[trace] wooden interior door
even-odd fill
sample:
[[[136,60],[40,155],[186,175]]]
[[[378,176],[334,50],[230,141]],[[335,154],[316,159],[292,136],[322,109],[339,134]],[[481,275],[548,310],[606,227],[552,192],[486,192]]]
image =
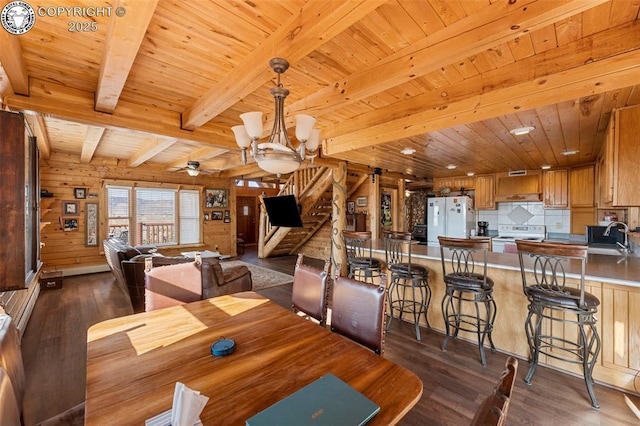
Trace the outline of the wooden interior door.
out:
[[[256,213],[257,197],[253,196],[237,196],[237,236],[245,241],[245,244],[255,244],[257,241],[257,228],[256,230],[257,217]]]

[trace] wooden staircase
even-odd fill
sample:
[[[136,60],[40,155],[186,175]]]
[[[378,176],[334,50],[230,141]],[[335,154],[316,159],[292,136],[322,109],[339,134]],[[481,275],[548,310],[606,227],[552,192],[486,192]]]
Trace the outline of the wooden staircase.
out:
[[[332,210],[332,169],[325,167],[311,166],[296,171],[292,174],[280,191],[278,195],[294,195],[301,208],[302,228],[275,227],[271,226],[266,212],[263,206],[261,207],[259,229],[258,254],[260,258],[296,254],[300,248],[331,218]]]

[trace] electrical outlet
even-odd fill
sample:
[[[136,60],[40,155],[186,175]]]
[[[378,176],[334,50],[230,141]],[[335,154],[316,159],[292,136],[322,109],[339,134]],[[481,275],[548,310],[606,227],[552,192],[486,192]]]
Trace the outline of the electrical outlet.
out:
[[[562,223],[560,222],[556,222],[556,226],[555,224],[556,229],[562,229]]]

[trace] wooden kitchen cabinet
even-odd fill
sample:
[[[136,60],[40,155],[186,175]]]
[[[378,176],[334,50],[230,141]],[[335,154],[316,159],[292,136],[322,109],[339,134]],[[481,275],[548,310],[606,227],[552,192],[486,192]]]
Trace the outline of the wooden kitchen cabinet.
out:
[[[474,206],[476,210],[491,210],[496,209],[496,205],[494,197],[495,187],[495,175],[477,175],[475,183],[475,195]]]
[[[544,208],[560,208],[565,209],[569,207],[569,173],[568,169],[558,169],[554,170],[545,170],[542,175],[543,204]]]
[[[637,189],[640,185],[640,143],[638,143],[638,135],[640,135],[640,107],[629,107],[615,110],[612,115],[598,163],[598,207],[623,206],[640,206],[640,193]]]
[[[595,165],[588,165],[586,166],[572,168],[569,175],[570,203],[570,208],[579,207],[595,207],[595,198],[594,194],[595,186]]]
[[[448,178],[434,178],[433,183],[433,191],[438,192],[444,187],[448,187],[455,191],[460,191],[463,187],[465,191],[469,190],[474,189],[475,185],[475,177],[463,176]]]
[[[541,170],[529,170],[522,174],[515,174],[511,172],[500,173],[496,174],[496,184],[495,201],[540,201],[541,185]]]

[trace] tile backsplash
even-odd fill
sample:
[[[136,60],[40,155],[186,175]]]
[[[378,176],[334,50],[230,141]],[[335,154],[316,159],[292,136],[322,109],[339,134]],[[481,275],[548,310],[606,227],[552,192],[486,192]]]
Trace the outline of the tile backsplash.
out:
[[[498,204],[498,210],[485,210],[477,211],[477,221],[485,221],[489,223],[489,235],[497,235],[498,225],[545,225],[547,234],[554,234],[555,238],[570,238],[570,209],[543,209],[543,202],[503,202]]]

